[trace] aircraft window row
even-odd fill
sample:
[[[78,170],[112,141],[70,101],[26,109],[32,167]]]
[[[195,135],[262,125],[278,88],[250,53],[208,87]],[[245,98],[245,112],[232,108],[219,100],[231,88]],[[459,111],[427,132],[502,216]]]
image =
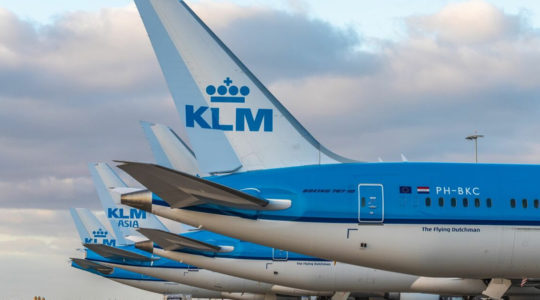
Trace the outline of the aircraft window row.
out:
[[[458,201],[458,200],[454,197],[450,199],[450,206],[453,207],[457,207]],[[481,199],[475,197],[474,202],[474,207],[479,208],[481,207]],[[492,207],[492,199],[488,197],[485,201],[485,205],[488,209]],[[445,200],[443,197],[439,197],[438,200],[438,206],[440,207],[444,207],[445,203],[444,204]],[[468,207],[469,205],[469,199],[467,198],[462,198],[462,207]],[[431,205],[431,200],[430,196],[425,198],[425,203],[426,207],[430,207]],[[514,201],[514,206],[515,204],[515,199]]]
[[[538,199],[534,199],[533,202],[533,207],[537,209],[540,207],[540,202]],[[522,199],[521,204],[522,208],[528,208],[528,200],[526,199]],[[510,204],[511,208],[516,208],[516,199],[512,198],[511,200],[510,198]]]

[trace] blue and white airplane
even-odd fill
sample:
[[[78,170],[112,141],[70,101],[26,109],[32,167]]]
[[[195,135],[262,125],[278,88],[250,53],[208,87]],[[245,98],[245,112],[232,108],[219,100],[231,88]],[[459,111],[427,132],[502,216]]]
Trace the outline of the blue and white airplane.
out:
[[[456,295],[479,295],[486,287],[482,280],[447,278],[429,278],[377,270],[346,264],[326,261],[316,258],[262,246],[204,231],[190,232],[178,236],[161,230],[141,228],[139,231],[162,246],[154,249],[152,242],[139,242],[135,246],[151,253],[214,271],[244,278],[309,290],[330,291],[346,291],[358,293],[374,292],[378,293],[401,292],[401,297],[414,296],[403,292],[437,293],[437,295],[415,294],[414,298],[439,299],[439,294]],[[145,122],[140,122],[151,147],[152,152],[158,163],[170,166],[174,165],[176,169],[189,169],[192,174],[200,173],[194,154],[186,143],[171,129],[164,125]],[[202,248],[211,252],[199,252]],[[180,249],[174,252],[170,249]],[[188,251],[181,251],[184,247]],[[213,243],[221,246],[207,244]]]
[[[268,246],[363,266],[425,276],[473,278],[492,278],[484,294],[499,299],[511,285],[510,279],[540,278],[540,266],[536,263],[540,247],[540,191],[534,179],[540,175],[540,166],[532,165],[469,164],[457,163],[356,163],[332,153],[318,142],[284,107],[183,1],[165,0],[135,0],[136,4],[145,25],[173,98],[185,124],[192,145],[203,172],[216,175],[202,178],[154,165],[141,163],[124,163],[119,166],[155,194],[140,192],[124,195],[123,203],[197,227]]]
[[[483,280],[477,279],[439,278],[421,277],[378,270],[335,262],[331,262],[307,256],[262,246],[204,231],[190,232],[178,236],[174,234],[154,229],[140,228],[142,233],[160,246],[154,249],[152,242],[139,242],[135,246],[151,253],[214,271],[244,278],[305,289],[363,292],[401,292],[401,298],[408,297],[412,299],[429,298],[439,299],[439,294],[452,295],[480,295],[486,286]],[[164,125],[141,122],[156,160],[161,164],[175,165],[177,169],[190,169],[194,173],[199,173],[194,155],[185,142],[169,128]],[[533,287],[519,288],[516,281],[516,285],[506,294],[511,296],[537,295],[538,291]],[[435,293],[438,295],[402,293],[406,292]],[[180,162],[191,162],[186,167]],[[183,155],[182,161],[177,160]]]
[[[196,288],[191,287],[172,282],[168,282],[155,278],[132,272],[127,271],[120,269],[110,268],[84,259],[72,258],[72,267],[90,272],[94,274],[114,281],[123,284],[136,288],[168,296],[167,299],[180,296],[183,298],[194,297],[207,298],[221,298],[222,296],[219,292],[213,291],[209,291],[205,293],[199,293]]]
[[[134,230],[142,226],[152,226],[154,230],[160,230],[160,232],[168,232],[163,225],[154,215],[128,208],[114,202],[114,198],[118,191],[132,191],[137,189],[128,187],[106,163],[90,163],[89,168],[101,202],[107,213],[111,226],[117,230],[118,234],[127,237],[123,243],[105,242],[101,245],[85,243],[86,250],[86,260],[107,267],[121,269],[142,274],[163,280],[204,289],[219,291],[221,297],[251,300],[268,299],[276,299],[277,294],[296,296],[311,295],[315,296],[320,295],[328,296],[333,295],[334,291],[322,291],[318,290],[312,291],[278,285],[237,277],[202,269],[186,264],[165,258],[154,257],[146,252],[135,248],[132,241],[140,240],[142,236]],[[179,162],[172,159],[170,161]]]
[[[72,266],[79,269],[87,271],[122,284],[128,285],[137,288],[165,295],[178,295],[191,296],[199,298],[219,298],[223,297],[221,293],[217,291],[203,289],[168,281],[145,275],[116,268],[109,267],[86,259],[75,258],[71,258]],[[72,208],[70,211],[83,244],[101,244],[114,246],[117,242],[116,237],[108,232],[106,228],[88,209],[78,208]]]
[[[157,255],[225,274],[308,290],[367,292],[401,292],[401,297],[431,298],[438,299],[438,294],[459,295],[478,295],[486,288],[484,282],[480,280],[449,278],[429,278],[383,271],[323,260],[303,255],[266,247],[203,231],[189,232],[179,236],[159,230],[141,228],[140,231],[149,238],[156,238],[155,242],[166,243],[160,248],[153,248],[152,243],[140,242],[135,246]],[[171,129],[164,125],[145,122],[140,122],[151,147],[152,152],[158,164],[182,170],[187,169],[190,174],[199,174],[200,170],[193,152],[186,143]],[[202,253],[197,249],[190,249],[189,246],[197,245],[197,241],[202,241],[198,246],[211,251]],[[436,295],[403,293],[405,292],[438,293]],[[217,251],[217,248],[230,249],[230,252]],[[207,244],[210,243],[221,245],[217,247]],[[174,252],[170,249],[180,249]],[[188,251],[181,251],[184,247]]]

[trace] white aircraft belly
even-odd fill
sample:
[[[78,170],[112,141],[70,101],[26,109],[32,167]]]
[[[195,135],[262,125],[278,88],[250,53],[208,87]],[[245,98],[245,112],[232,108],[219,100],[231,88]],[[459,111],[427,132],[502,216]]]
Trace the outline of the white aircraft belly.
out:
[[[394,273],[346,264],[327,261],[290,261],[220,258],[215,258],[181,252],[167,251],[160,249],[155,249],[154,254],[214,271],[244,278],[309,290],[326,291],[377,292],[408,291],[418,276]]]
[[[141,280],[137,280],[117,278],[111,278],[111,280],[127,285],[137,288],[161,294],[177,294],[190,295],[195,298],[221,298],[221,292],[204,289],[199,288],[172,282],[155,281]]]
[[[503,277],[509,278],[540,277],[540,260],[537,259],[540,252],[540,231],[498,226],[469,226],[400,224],[368,225],[333,223],[301,222],[263,220],[254,220],[237,217],[212,214],[157,206],[153,206],[152,213],[171,219],[219,233],[244,240],[272,247],[337,261],[396,272],[436,277],[484,278]],[[447,232],[425,231],[424,227],[431,228],[437,227],[450,228],[468,227],[478,229],[480,232]],[[363,242],[367,247],[360,247]],[[513,246],[516,237],[516,247]]]
[[[137,266],[100,262],[101,264],[126,270],[158,278],[163,280],[170,281],[201,288],[219,291],[238,292],[261,293],[271,292],[272,285],[265,283],[253,281],[214,272],[207,270],[189,271],[185,269],[150,267]]]

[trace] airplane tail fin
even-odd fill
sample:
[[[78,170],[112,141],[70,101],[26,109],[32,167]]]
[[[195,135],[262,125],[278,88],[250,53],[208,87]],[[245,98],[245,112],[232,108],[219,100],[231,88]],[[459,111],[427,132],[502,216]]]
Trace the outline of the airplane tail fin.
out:
[[[82,244],[104,244],[112,246],[116,246],[116,239],[114,235],[108,232],[107,228],[103,225],[91,211],[85,208],[71,208],[70,211],[81,240]]]
[[[185,124],[189,138],[199,162],[201,170],[208,173],[222,173],[305,165],[352,162],[352,160],[337,155],[320,144],[290,113],[232,52],[183,1],[155,0],[134,0],[143,21],[178,111]]]
[[[146,137],[149,143],[153,154],[158,164],[169,168],[182,171],[191,175],[201,175],[196,157],[193,151],[187,143],[181,138],[170,128],[161,124],[156,124],[142,121],[140,122]]]
[[[120,204],[120,194],[114,191],[113,188],[121,188],[126,191],[134,191],[140,189],[130,189],[117,175],[107,163],[90,163],[89,168],[100,200],[107,217],[120,244],[130,244],[143,238],[141,234],[135,230],[140,227],[159,229],[167,231],[167,229],[159,219],[154,215],[144,211],[128,207]]]

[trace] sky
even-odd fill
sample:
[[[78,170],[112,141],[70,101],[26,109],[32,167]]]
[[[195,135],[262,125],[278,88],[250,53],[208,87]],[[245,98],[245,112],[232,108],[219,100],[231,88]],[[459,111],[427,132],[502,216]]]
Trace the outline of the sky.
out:
[[[411,161],[474,162],[474,145],[464,137],[477,132],[486,135],[479,143],[479,161],[491,163],[540,163],[539,121],[540,99],[540,1],[401,1],[254,1],[233,1],[188,1],[194,9],[310,132],[326,146],[339,154],[365,161],[398,161],[402,153]],[[181,125],[146,34],[132,2],[127,0],[67,1],[0,1],[0,223],[0,299],[26,299],[39,295],[52,299],[161,299],[157,295],[135,290],[69,267],[68,257],[81,256],[79,240],[68,211],[71,206],[100,210],[87,167],[87,162],[121,160],[154,161],[138,122],[143,120],[163,123],[177,129]]]

